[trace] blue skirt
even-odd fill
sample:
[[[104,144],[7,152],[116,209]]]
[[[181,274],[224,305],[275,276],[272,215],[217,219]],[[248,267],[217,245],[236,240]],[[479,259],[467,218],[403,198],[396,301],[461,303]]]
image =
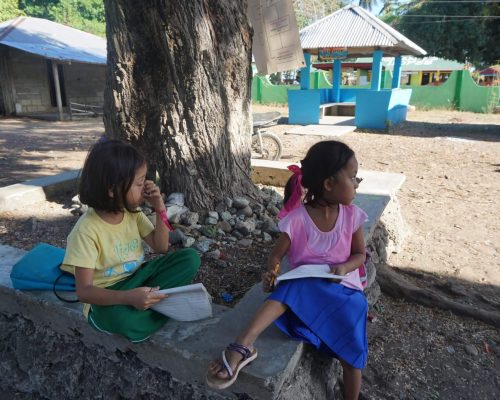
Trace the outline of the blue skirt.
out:
[[[363,369],[366,365],[368,353],[368,346],[366,328],[368,306],[364,293],[324,279],[312,278],[287,280],[280,282],[268,299],[277,301],[288,306],[288,310],[275,321],[276,325],[291,338],[305,342],[314,346],[320,351],[343,360],[354,368]]]

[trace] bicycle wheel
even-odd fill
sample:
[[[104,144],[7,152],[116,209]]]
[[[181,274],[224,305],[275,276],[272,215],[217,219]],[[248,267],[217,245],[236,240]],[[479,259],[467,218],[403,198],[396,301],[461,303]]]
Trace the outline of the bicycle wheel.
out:
[[[259,158],[271,160],[279,160],[281,156],[282,152],[282,145],[279,137],[274,134],[266,132],[261,132],[260,135],[262,142],[262,148],[260,148],[259,137],[258,133],[252,136],[252,153],[255,153]]]

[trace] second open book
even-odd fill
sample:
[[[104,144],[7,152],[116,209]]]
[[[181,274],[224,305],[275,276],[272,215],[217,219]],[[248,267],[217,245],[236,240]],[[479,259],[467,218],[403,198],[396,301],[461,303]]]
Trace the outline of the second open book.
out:
[[[309,278],[313,277],[317,278],[340,279],[344,279],[349,275],[335,275],[330,272],[330,266],[326,264],[305,264],[291,270],[281,275],[279,275],[276,279],[277,282],[284,280],[305,278]]]
[[[155,304],[151,308],[158,312],[178,321],[193,321],[207,318],[212,316],[212,311],[211,298],[203,284],[199,283],[174,288],[159,290],[158,293],[168,294],[168,297]]]

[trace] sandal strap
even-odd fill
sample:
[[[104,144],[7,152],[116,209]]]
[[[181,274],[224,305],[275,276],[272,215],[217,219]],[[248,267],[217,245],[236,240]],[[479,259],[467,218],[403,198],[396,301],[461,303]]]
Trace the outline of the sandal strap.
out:
[[[227,371],[229,379],[230,378],[232,378],[234,373],[232,369],[227,361],[224,349],[222,352],[222,359],[223,363],[222,367],[224,367],[219,370],[220,373],[224,368]]]
[[[252,353],[248,347],[235,343],[230,343],[227,347],[226,349],[232,351],[238,352],[243,358],[242,361],[248,359],[252,354]]]

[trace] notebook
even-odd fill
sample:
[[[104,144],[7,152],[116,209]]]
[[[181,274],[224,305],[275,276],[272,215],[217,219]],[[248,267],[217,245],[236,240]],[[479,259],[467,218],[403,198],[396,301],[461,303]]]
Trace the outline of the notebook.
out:
[[[151,307],[152,309],[178,321],[193,321],[207,318],[212,316],[212,311],[211,298],[204,285],[200,283],[168,289],[159,290],[158,293],[168,294],[169,296]]]
[[[330,266],[326,264],[318,264],[314,265],[310,264],[306,264],[293,269],[283,274],[278,276],[276,279],[277,282],[285,280],[316,277],[317,278],[340,279],[346,278],[350,274],[342,275],[335,275],[330,272]]]

